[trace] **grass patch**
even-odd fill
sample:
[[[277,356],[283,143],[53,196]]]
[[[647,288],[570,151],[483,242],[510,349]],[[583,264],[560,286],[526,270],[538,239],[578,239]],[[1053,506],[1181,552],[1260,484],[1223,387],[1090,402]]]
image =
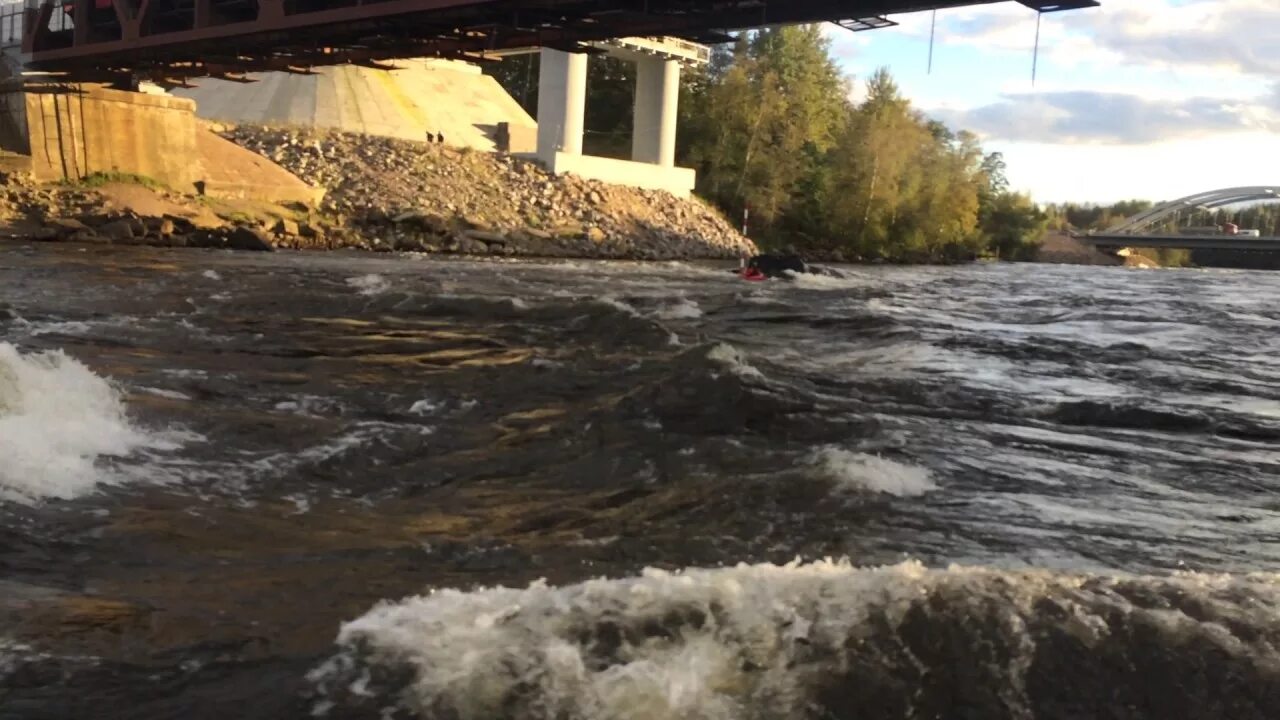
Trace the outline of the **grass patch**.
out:
[[[138,185],[156,191],[161,191],[170,189],[165,184],[153,178],[138,174],[118,172],[96,172],[76,181],[65,180],[63,184],[91,188],[100,188],[112,184],[129,184]]]
[[[253,224],[254,218],[245,212],[239,211],[232,211],[224,213],[217,213],[222,219],[232,223],[243,224]]]

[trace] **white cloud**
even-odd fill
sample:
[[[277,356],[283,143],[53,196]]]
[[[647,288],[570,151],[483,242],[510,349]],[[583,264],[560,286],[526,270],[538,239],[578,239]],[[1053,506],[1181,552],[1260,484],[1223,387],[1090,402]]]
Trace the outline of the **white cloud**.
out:
[[[1147,145],[1123,146],[1082,145],[1071,146],[1037,143],[1014,143],[992,144],[987,149],[1003,151],[1009,170],[1009,178],[1015,189],[1029,191],[1041,202],[1086,201],[1106,203],[1127,199],[1169,200],[1216,188],[1275,184],[1280,179],[1271,163],[1263,162],[1258,158],[1280,157],[1280,134],[1239,133]]]
[[[1206,97],[1196,97],[1177,100],[1151,99],[1132,94],[1086,91],[1064,91],[1038,94],[1006,94],[1000,101],[969,110],[942,110],[931,113],[951,125],[971,130],[987,138],[1026,142],[1116,144],[1149,144],[1173,139],[1201,137],[1216,134],[1256,131],[1280,132],[1280,114],[1267,97],[1246,101]]]
[[[1273,0],[1200,0],[1176,5],[1169,0],[1104,0],[1102,7],[1045,16],[1041,34],[1042,47],[1058,61],[1116,62],[1134,65],[1237,72],[1255,75],[1274,76],[1280,73],[1280,3]],[[1035,17],[1011,3],[1008,10],[948,14],[938,33],[952,42],[966,43],[992,50],[1019,50],[1033,45]]]

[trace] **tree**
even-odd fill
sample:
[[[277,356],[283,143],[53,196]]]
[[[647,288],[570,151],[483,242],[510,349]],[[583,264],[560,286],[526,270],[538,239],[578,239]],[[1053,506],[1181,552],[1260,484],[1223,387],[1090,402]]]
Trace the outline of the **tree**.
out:
[[[846,112],[845,83],[829,53],[828,42],[817,25],[775,28],[740,35],[731,52],[718,54],[707,74],[699,102],[705,116],[691,124],[683,162],[693,165],[699,172],[699,191],[735,216],[748,206],[763,237],[784,240],[796,229],[811,229],[813,204],[822,183],[822,166]]]
[[[982,227],[988,238],[988,245],[997,258],[1007,260],[1032,260],[1048,224],[1049,216],[1038,207],[1029,196],[1020,193],[1002,192],[995,196],[990,205],[983,210]]]

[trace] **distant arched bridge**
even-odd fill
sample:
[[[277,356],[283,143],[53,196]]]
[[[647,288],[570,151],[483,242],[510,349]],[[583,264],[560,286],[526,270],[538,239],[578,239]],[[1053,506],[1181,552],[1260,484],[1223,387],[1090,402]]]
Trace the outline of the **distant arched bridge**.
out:
[[[1150,232],[1150,228],[1161,228],[1168,220],[1188,211],[1210,212],[1221,208],[1237,205],[1280,201],[1280,184],[1269,186],[1255,186],[1228,188],[1199,193],[1161,204],[1124,220],[1103,231],[1093,231],[1076,237],[1088,243],[1105,248],[1138,247],[1200,249],[1232,249],[1280,251],[1280,237],[1272,236],[1261,237],[1243,234],[1229,234],[1219,228],[1187,228],[1175,233],[1164,231]]]

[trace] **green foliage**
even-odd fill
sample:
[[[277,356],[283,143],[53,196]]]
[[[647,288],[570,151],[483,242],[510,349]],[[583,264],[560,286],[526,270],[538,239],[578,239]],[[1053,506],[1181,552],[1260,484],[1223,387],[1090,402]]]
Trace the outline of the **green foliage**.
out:
[[[983,207],[981,225],[988,238],[988,246],[997,258],[1007,260],[1029,260],[1034,258],[1050,217],[1032,202],[1029,196],[1016,193],[1002,192],[993,196],[990,202]]]
[[[828,52],[829,43],[817,26],[791,26],[742,35],[731,51],[718,53],[710,69],[694,83],[686,105],[701,111],[686,124],[682,160],[700,171],[699,191],[736,218],[744,207],[751,209],[752,223],[763,230],[765,239],[782,240],[796,231],[811,233],[821,228],[803,211],[812,209],[824,184],[826,156],[835,143],[848,111],[845,83]]]
[[[987,237],[979,223],[983,203],[1005,192],[1003,159],[997,154],[985,158],[975,137],[926,118],[912,108],[886,70],[877,71],[868,81],[867,100],[856,105],[849,100],[849,89],[829,53],[828,43],[817,26],[797,26],[741,35],[731,50],[717,52],[709,68],[691,83],[690,98],[696,108],[682,126],[681,161],[699,170],[699,192],[737,218],[749,206],[753,238],[767,247],[794,247],[802,251],[836,251],[849,258],[925,261],[970,259],[986,252]]]
[[[1109,205],[1081,204],[1068,203],[1061,205],[1049,205],[1047,211],[1050,217],[1050,227],[1065,230],[1071,229],[1079,231],[1096,230],[1103,230],[1125,219],[1149,209],[1153,206],[1152,202],[1141,200],[1128,200]]]

